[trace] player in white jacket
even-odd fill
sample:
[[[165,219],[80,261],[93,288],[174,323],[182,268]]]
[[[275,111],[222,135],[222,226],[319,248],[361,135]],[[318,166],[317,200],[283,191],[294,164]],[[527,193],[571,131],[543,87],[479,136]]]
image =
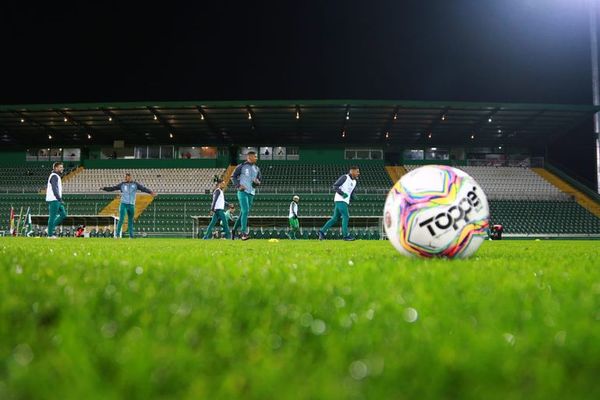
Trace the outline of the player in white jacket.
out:
[[[46,200],[49,209],[48,230],[48,239],[56,239],[55,228],[66,218],[67,214],[64,206],[64,202],[62,196],[62,181],[61,176],[64,170],[63,162],[55,162],[53,165],[53,170],[49,176],[47,184],[46,195]]]
[[[335,206],[333,214],[330,220],[318,231],[318,240],[324,240],[326,231],[336,223],[341,216],[342,220],[342,224],[343,240],[350,241],[356,240],[353,236],[349,235],[348,227],[349,217],[348,207],[351,200],[354,200],[355,196],[354,192],[356,187],[358,177],[360,176],[360,170],[358,166],[352,166],[347,174],[343,175],[334,183],[333,188],[335,192],[334,199]]]
[[[228,221],[225,216],[224,209],[230,205],[226,202],[224,192],[225,184],[223,180],[219,179],[217,182],[216,187],[213,193],[213,198],[210,213],[211,211],[212,217],[203,239],[207,240],[212,238],[212,231],[215,226],[220,220],[225,238],[230,239],[230,233],[228,223]]]

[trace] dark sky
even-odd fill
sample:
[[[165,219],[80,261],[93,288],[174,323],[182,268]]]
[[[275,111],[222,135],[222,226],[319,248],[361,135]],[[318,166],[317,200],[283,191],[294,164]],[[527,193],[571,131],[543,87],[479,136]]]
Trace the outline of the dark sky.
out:
[[[86,101],[268,99],[318,99],[329,98],[584,103],[591,103],[589,52],[588,11],[584,0],[485,0],[287,1],[274,2],[250,1],[241,6],[229,1],[202,2],[161,2],[160,8],[149,2],[124,7],[120,2],[84,2],[67,8],[52,2],[34,9],[15,2],[4,4],[0,17],[0,28],[3,45],[1,102],[5,104]]]

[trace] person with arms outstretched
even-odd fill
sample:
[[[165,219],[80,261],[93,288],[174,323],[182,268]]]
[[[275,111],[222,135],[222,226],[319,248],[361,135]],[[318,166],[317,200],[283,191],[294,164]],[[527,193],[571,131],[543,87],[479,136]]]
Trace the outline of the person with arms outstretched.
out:
[[[103,187],[99,190],[108,191],[121,191],[121,200],[119,212],[119,220],[116,232],[115,233],[115,238],[120,238],[123,223],[126,215],[128,220],[128,233],[130,238],[134,238],[134,222],[135,210],[136,192],[138,190],[156,197],[156,193],[137,182],[133,181],[130,173],[126,173],[124,181],[114,186]]]

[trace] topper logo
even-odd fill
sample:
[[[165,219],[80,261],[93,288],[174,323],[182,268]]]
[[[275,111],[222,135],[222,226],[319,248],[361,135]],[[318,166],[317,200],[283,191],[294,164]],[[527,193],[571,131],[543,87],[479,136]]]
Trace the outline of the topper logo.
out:
[[[436,236],[436,232],[434,226],[443,231],[451,227],[456,231],[459,229],[458,223],[463,220],[465,224],[469,224],[469,215],[473,210],[478,211],[481,205],[481,202],[476,192],[476,187],[473,187],[471,191],[455,205],[440,213],[419,223],[419,227],[426,226],[431,236]]]

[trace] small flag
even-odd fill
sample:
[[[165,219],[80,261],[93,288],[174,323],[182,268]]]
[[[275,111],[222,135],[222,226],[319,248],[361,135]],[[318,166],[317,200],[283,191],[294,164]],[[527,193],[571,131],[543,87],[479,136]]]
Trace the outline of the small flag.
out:
[[[18,217],[16,227],[14,230],[14,236],[18,236],[20,232],[21,223],[23,222],[23,207],[21,207]]]
[[[9,229],[10,235],[14,235],[15,233],[15,219],[14,221],[15,216],[14,211],[14,209],[11,205],[9,224],[10,228]]]

